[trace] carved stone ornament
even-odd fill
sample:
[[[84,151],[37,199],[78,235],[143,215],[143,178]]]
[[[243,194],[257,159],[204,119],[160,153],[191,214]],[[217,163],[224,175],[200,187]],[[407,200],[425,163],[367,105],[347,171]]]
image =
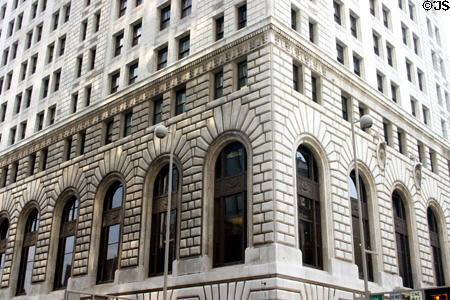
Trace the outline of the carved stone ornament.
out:
[[[414,167],[414,173],[413,175],[415,184],[417,189],[420,189],[422,181],[422,164],[419,162],[417,162]]]
[[[382,141],[377,144],[377,161],[379,166],[381,170],[383,170],[385,169],[386,161],[386,143],[383,141]]]

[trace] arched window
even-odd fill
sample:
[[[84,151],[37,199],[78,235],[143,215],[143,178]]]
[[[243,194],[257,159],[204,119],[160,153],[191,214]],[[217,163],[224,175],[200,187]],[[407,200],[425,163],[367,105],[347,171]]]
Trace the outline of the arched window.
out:
[[[297,182],[298,214],[298,224],[299,246],[302,252],[303,264],[319,268],[323,268],[322,255],[321,220],[319,185],[319,177],[317,164],[311,151],[304,146],[300,146],[297,150],[296,155]]]
[[[399,267],[399,274],[403,280],[403,286],[413,288],[413,284],[411,264],[409,244],[407,221],[406,220],[406,211],[404,206],[403,201],[400,195],[397,191],[394,191],[392,198],[394,213],[394,217],[395,231],[397,247],[397,255]]]
[[[361,249],[361,243],[359,225],[359,217],[357,197],[357,191],[354,171],[353,170],[349,178],[349,189],[351,201],[352,222],[353,232],[353,236],[354,252],[355,262],[358,267],[359,273],[359,278],[362,279],[363,277],[363,273]],[[360,187],[361,193],[360,197],[361,203],[362,216],[365,245],[367,250],[371,250],[371,243],[369,221],[367,196],[365,186],[360,176],[359,177]],[[368,275],[368,280],[373,281],[373,269],[372,258],[370,254],[366,252],[366,259]]]
[[[33,209],[29,214],[26,223],[24,233],[22,250],[17,287],[16,291],[16,295],[21,295],[26,294],[30,287],[31,283],[32,274],[35,251],[36,244],[38,235],[39,221],[39,213],[37,209]]]
[[[0,220],[0,281],[1,283],[2,274],[4,267],[6,252],[6,251],[8,236],[9,223],[7,218],[4,218]]]
[[[78,199],[73,195],[65,204],[62,215],[58,247],[54,287],[56,289],[66,288],[68,279],[71,275],[73,256],[75,242],[78,213]]]
[[[247,203],[246,199],[247,189],[247,157],[245,149],[241,143],[234,142],[227,145],[221,152],[216,160],[215,169],[214,211],[214,236],[213,265],[216,267],[244,262],[244,253],[247,245],[246,226]]]
[[[168,202],[168,179],[169,165],[165,165],[158,174],[155,180],[153,192],[152,217],[150,244],[150,253],[149,276],[161,274],[164,272],[165,239],[166,233],[167,208]],[[174,165],[172,172],[172,188],[171,211],[171,219],[169,248],[168,271],[172,272],[172,263],[175,257],[176,245],[175,243],[176,239],[177,209],[177,203],[178,173],[177,169]]]
[[[99,254],[99,258],[97,278],[97,283],[102,283],[114,281],[114,274],[118,266],[122,218],[123,192],[124,192],[122,184],[117,181],[111,184],[104,198],[103,209],[102,223]]]
[[[433,256],[433,262],[435,274],[436,282],[436,286],[444,286],[445,284],[442,255],[440,244],[439,231],[438,223],[435,215],[432,209],[430,207],[427,209],[428,229],[429,227],[430,243],[432,248]]]

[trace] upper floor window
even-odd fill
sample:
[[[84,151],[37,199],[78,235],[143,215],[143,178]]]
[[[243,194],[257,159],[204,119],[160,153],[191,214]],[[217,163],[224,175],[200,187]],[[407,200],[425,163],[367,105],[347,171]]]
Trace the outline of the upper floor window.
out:
[[[135,46],[135,45],[139,44],[140,39],[142,34],[142,23],[140,22],[136,23],[138,24],[133,25],[132,32],[132,39],[131,46]]]
[[[181,59],[185,57],[189,56],[190,48],[190,35],[188,35],[184,37],[179,39],[179,52],[178,59]]]
[[[238,79],[237,86],[237,90],[239,90],[246,87],[247,85],[247,62],[246,60],[241,62],[237,65],[238,76],[237,81]]]
[[[223,16],[216,18],[215,22],[216,36],[215,34],[216,41],[222,39],[224,36],[224,18]]]
[[[357,24],[359,19],[359,18],[352,13],[350,15],[350,29],[351,33],[354,38],[358,38]]]
[[[7,218],[3,217],[0,221],[0,280],[2,277],[3,270],[5,266],[5,260],[7,245],[8,236],[9,232],[9,222]]]
[[[177,91],[176,94],[175,111],[175,115],[178,115],[185,112],[186,110],[186,89],[184,88],[182,89]]]
[[[244,262],[244,254],[247,243],[247,155],[244,146],[238,142],[234,142],[227,145],[220,153],[215,164],[214,195],[214,229],[213,266],[217,267]]]
[[[166,28],[170,25],[170,5],[160,9],[160,30],[162,30]]]
[[[181,0],[181,18],[183,18],[190,15],[191,14],[192,4],[192,0]]]
[[[245,4],[237,8],[238,12],[238,24],[237,28],[238,30],[243,28],[247,26],[247,5]]]
[[[333,1],[334,15],[334,19],[337,24],[342,25],[341,20],[341,4],[339,2],[335,1]]]
[[[220,71],[214,74],[214,99],[217,99],[223,96],[223,71]]]
[[[158,51],[157,71],[158,70],[159,70],[166,67],[167,66],[168,48],[167,46],[162,48]]]
[[[127,0],[119,0],[119,7],[118,16],[119,18],[123,16],[124,15],[125,15],[127,7]]]

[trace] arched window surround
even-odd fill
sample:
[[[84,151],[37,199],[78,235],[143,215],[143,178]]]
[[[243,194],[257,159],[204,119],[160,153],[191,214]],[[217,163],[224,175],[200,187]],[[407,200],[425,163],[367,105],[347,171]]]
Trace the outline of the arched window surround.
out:
[[[371,251],[378,253],[381,253],[380,244],[381,246],[381,234],[379,230],[379,215],[378,211],[375,181],[369,168],[362,162],[358,161],[357,163],[359,175],[364,185],[366,191],[369,227],[369,231]],[[382,270],[382,262],[379,255],[371,255],[373,272],[373,282],[380,282],[379,274],[379,270]],[[352,220],[352,211],[350,189],[349,192],[348,198],[349,202],[349,214],[350,220]],[[354,231],[352,222],[350,222],[352,239],[352,250],[355,251],[354,238]],[[349,179],[354,169],[354,163],[352,162],[349,169],[347,179]],[[356,266],[355,257],[355,253],[353,253],[353,262]],[[360,251],[359,246],[358,249]]]
[[[163,154],[154,159],[149,168],[144,181],[143,190],[143,197],[142,222],[140,244],[145,246],[143,247],[139,254],[140,265],[143,265],[143,271],[142,278],[147,278],[149,275],[150,263],[149,259],[150,253],[150,238],[152,230],[153,197],[154,191],[154,186],[157,176],[164,167],[169,165],[169,154]],[[174,154],[173,165],[177,168],[178,174],[178,182],[176,198],[172,199],[172,203],[177,202],[177,213],[176,226],[177,230],[175,244],[175,252],[174,263],[179,257],[180,224],[181,214],[181,195],[183,172],[182,165],[178,157]]]
[[[6,256],[7,252],[8,242],[10,226],[10,219],[8,213],[5,211],[1,211],[0,214],[0,284],[1,282],[3,273],[4,265],[6,261]],[[7,230],[4,233],[3,230]]]
[[[331,199],[327,196],[331,194],[330,170],[328,158],[329,155],[322,146],[320,142],[315,137],[308,134],[302,134],[294,144],[292,155],[293,159],[292,165],[293,169],[294,188],[293,193],[295,196],[295,221],[296,243],[296,248],[300,250],[300,240],[298,234],[299,227],[298,220],[298,203],[296,186],[297,188],[296,163],[296,153],[300,146],[306,147],[312,154],[317,164],[319,193],[321,221],[322,253],[322,259],[323,265],[320,270],[329,270],[329,258],[334,257],[334,239],[332,234],[333,230],[332,223],[333,225],[332,215],[328,213],[332,211]]]
[[[122,184],[123,190],[123,198],[121,214],[122,218],[119,237],[120,237],[118,255],[118,265],[116,272],[121,269],[121,258],[123,242],[123,223],[124,207],[126,202],[127,188],[126,181],[120,173],[116,172],[111,172],[102,179],[97,188],[94,203],[94,209],[92,223],[92,228],[89,253],[88,273],[93,275],[91,277],[91,285],[102,284],[97,282],[97,277],[99,262],[99,254],[101,243],[101,236],[103,217],[103,210],[106,194],[113,183],[118,182]],[[114,281],[118,280],[117,276],[114,276]]]
[[[406,217],[406,223],[408,230],[409,249],[410,255],[413,287],[417,287],[420,286],[421,278],[421,272],[418,271],[417,266],[412,262],[420,260],[418,255],[419,251],[419,241],[417,236],[416,217],[416,212],[414,207],[414,203],[412,203],[412,196],[408,189],[404,183],[399,181],[395,181],[391,189],[389,194],[390,198],[392,213],[392,224],[394,221],[394,209],[392,201],[392,195],[396,192],[400,195],[402,200],[405,207]],[[394,241],[395,249],[395,254],[397,257],[397,241]],[[395,240],[395,225],[393,225],[392,230]],[[397,275],[400,276],[400,273]],[[399,263],[397,260],[397,264]]]
[[[22,262],[23,247],[26,243],[24,241],[27,222],[30,215],[36,209],[40,220],[41,211],[39,205],[36,201],[32,200],[25,205],[18,219],[18,225],[16,231],[15,244],[14,249],[14,253],[17,253],[13,257],[12,272],[11,270],[12,295],[16,295],[21,293],[17,293],[19,282],[20,270]],[[39,231],[42,227],[38,223],[38,228],[36,232],[36,243],[39,239]],[[34,256],[33,261],[36,260]],[[29,279],[32,281],[32,278]]]
[[[213,265],[214,231],[214,198],[215,176],[215,167],[216,161],[223,149],[229,144],[234,142],[238,142],[242,144],[246,152],[247,158],[247,222],[246,226],[247,232],[247,242],[246,249],[253,246],[253,240],[252,221],[253,209],[252,196],[253,184],[252,173],[253,155],[250,141],[246,135],[239,131],[232,130],[222,134],[213,141],[208,149],[203,168],[203,211],[202,238],[201,253],[207,256],[207,267],[212,269]]]
[[[79,211],[81,204],[80,194],[78,192],[75,188],[70,187],[64,190],[58,198],[55,205],[52,218],[51,237],[47,271],[46,276],[47,279],[46,282],[48,285],[48,290],[54,290],[55,279],[55,275],[57,264],[57,257],[59,250],[59,243],[61,226],[62,218],[63,211],[67,203],[72,196],[78,199],[78,216],[79,218]],[[76,247],[77,230],[78,226],[78,217],[77,219],[74,225],[75,227],[75,245]]]
[[[437,220],[437,224],[439,231],[439,240],[441,249],[446,249],[445,247],[449,242],[446,234],[442,233],[447,231],[446,230],[445,216],[443,212],[440,204],[434,199],[430,199],[426,207],[425,212],[425,219],[427,226],[427,232],[430,240],[428,225],[427,211],[429,207],[434,214]],[[448,285],[450,281],[450,265],[449,261],[450,257],[447,251],[442,251],[442,255],[443,269],[445,285]],[[431,241],[429,241],[430,252],[431,258],[433,254],[431,246]],[[433,277],[435,277],[435,271],[433,265]]]

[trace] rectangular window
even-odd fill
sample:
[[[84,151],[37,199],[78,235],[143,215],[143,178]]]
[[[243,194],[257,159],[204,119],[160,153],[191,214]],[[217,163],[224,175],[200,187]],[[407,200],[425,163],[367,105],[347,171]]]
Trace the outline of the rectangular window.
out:
[[[407,45],[407,33],[408,29],[407,28],[403,23],[401,27],[402,35],[402,39],[404,44]]]
[[[30,73],[33,74],[36,72],[38,60],[38,54],[36,54],[31,57],[31,68]]]
[[[85,20],[81,23],[81,40],[84,41],[86,39],[87,33],[88,24],[88,20],[87,19]]]
[[[15,21],[13,20],[9,22],[8,29],[8,37],[12,36],[14,28],[14,23]]]
[[[55,12],[52,16],[52,30],[56,30],[58,28],[59,16],[59,11]]]
[[[237,28],[238,30],[243,28],[247,26],[247,5],[245,4],[241,6],[237,9],[238,11],[238,24]]]
[[[398,149],[400,153],[405,154],[404,152],[405,150],[404,143],[405,145],[405,139],[404,135],[405,135],[403,131],[402,130],[398,128],[397,131],[398,145]]]
[[[220,71],[214,74],[214,99],[217,99],[223,96],[223,71]]]
[[[48,109],[48,125],[53,125],[55,122],[56,110],[56,106],[53,106]]]
[[[410,2],[409,3],[409,15],[410,19],[414,21],[415,17],[414,19],[414,4]]]
[[[379,56],[380,55],[379,48],[379,38],[377,34],[373,33],[373,43],[374,53]]]
[[[142,34],[142,23],[140,22],[136,23],[138,24],[133,25],[132,32],[132,37],[131,46],[133,46],[138,45]]]
[[[320,80],[313,74],[311,74],[311,92],[312,92],[311,96],[313,101],[317,103],[318,103],[319,95],[318,96],[319,89],[318,84],[319,84],[318,80]]]
[[[370,8],[370,12],[373,16],[377,15],[375,13],[375,0],[369,0]]]
[[[110,87],[110,93],[114,93],[118,91],[120,78],[120,71],[116,71],[110,75],[111,80]]]
[[[119,18],[125,15],[127,7],[127,0],[119,0],[119,7],[118,16]]]
[[[386,49],[387,59],[389,66],[393,67],[393,46],[389,45],[391,44],[386,44]]]
[[[398,86],[394,83],[391,81],[391,98],[393,102],[397,103],[398,101],[398,94],[397,96],[398,90]]]
[[[419,38],[415,35],[413,33],[413,43],[414,51],[416,55],[419,55],[419,51],[420,45]]]
[[[384,91],[384,76],[381,74],[377,72],[376,76],[377,78],[377,88],[379,92],[383,93]]]
[[[386,145],[390,145],[390,133],[389,135],[390,130],[390,126],[388,122],[389,121],[383,120],[383,128],[384,138]]]
[[[8,60],[9,52],[9,48],[8,48],[3,51],[2,66],[5,66],[7,64]]]
[[[6,90],[9,90],[11,87],[13,75],[13,71],[11,71],[7,74],[6,81]]]
[[[412,82],[411,64],[409,61],[407,61],[405,62],[407,77],[408,81]]]
[[[161,8],[160,25],[160,30],[162,30],[168,27],[169,27],[170,23],[170,5],[163,8]]]
[[[8,166],[4,166],[6,167],[3,167],[2,172],[2,179],[1,186],[2,188],[6,186],[7,185],[8,173]]]
[[[294,63],[293,66],[293,87],[295,91],[302,93],[303,91],[303,71],[301,66]]]
[[[24,49],[29,49],[31,47],[32,41],[33,32],[32,30],[28,32],[26,36],[26,48]]]
[[[69,21],[70,15],[70,9],[71,7],[70,3],[64,7],[64,21],[65,23]]]
[[[69,137],[65,139],[64,154],[65,161],[69,161],[71,158],[71,152],[73,140],[72,141],[72,136]]]
[[[113,137],[113,124],[114,126],[113,120],[107,120],[105,124],[105,137],[104,144],[106,145],[112,143]]]
[[[15,114],[18,114],[20,112],[22,100],[22,95],[21,93],[16,96],[15,107]]]
[[[78,99],[79,95],[77,91],[76,93],[72,94],[71,101],[71,111],[72,113],[76,113],[77,112],[78,104]]]
[[[6,102],[2,104],[1,107],[1,122],[4,122],[6,118],[7,110],[7,102]]]
[[[59,38],[59,56],[60,56],[64,55],[65,49],[66,36],[63,36]]]
[[[423,158],[424,148],[423,144],[419,141],[417,141],[417,146],[418,158],[419,162],[424,163]]]
[[[383,18],[383,23],[386,28],[389,28],[390,13],[389,9],[384,6],[383,6],[382,10]]]
[[[83,155],[85,152],[86,134],[86,133],[87,132],[83,131],[78,134],[78,155]]]
[[[94,25],[94,32],[98,32],[100,27],[100,21],[101,15],[100,11],[95,14]]]
[[[58,91],[60,87],[61,73],[61,69],[60,69],[56,71],[55,71],[53,75],[54,85],[53,83],[53,88],[54,92]]]
[[[191,13],[192,5],[192,1],[190,0],[181,0],[181,19],[190,15]]]
[[[15,183],[17,181],[17,177],[19,168],[19,162],[17,161],[12,164],[11,173],[11,178],[10,182],[13,183]]]
[[[401,10],[403,9],[403,0],[398,0],[398,5]]]
[[[291,10],[291,27],[293,30],[297,30],[297,14],[296,10],[292,9]]]
[[[316,24],[311,21],[309,21],[309,38],[310,42],[315,43],[316,43]]]
[[[129,112],[124,115],[123,132],[123,137],[127,137],[127,136],[131,135],[132,129],[132,112]]]
[[[413,98],[411,97],[410,101],[411,109],[411,114],[415,117],[417,117],[417,101]]]
[[[439,46],[440,44],[441,46],[441,42],[439,28],[437,27],[435,27],[435,34],[436,40]]]
[[[357,18],[354,14],[350,14],[350,27],[351,33],[354,38],[358,38],[357,27],[358,16]]]
[[[17,17],[16,28],[16,30],[20,30],[22,28],[23,18],[23,13],[21,14]]]
[[[349,106],[348,99],[347,97],[342,95],[341,98],[342,112],[342,116],[344,120],[349,121]]]
[[[224,36],[224,17],[222,16],[220,17],[218,17],[215,21],[216,39],[216,41],[222,39]]]
[[[81,77],[82,71],[83,60],[83,56],[81,55],[77,57],[76,64],[76,76],[77,78]]]
[[[138,63],[136,60],[136,62],[129,65],[128,69],[128,73],[129,77],[128,80],[128,84],[130,85],[136,82],[137,76],[138,78]]]
[[[247,60],[240,62],[237,67],[238,74],[237,90],[247,87]]]
[[[48,76],[46,77],[42,80],[42,88],[41,86],[42,92],[42,98],[46,98],[48,96],[49,82],[49,78]]]
[[[436,92],[439,105],[443,106],[441,105],[443,105],[443,101],[440,87],[437,83],[436,86]]]
[[[423,121],[424,124],[427,125],[429,124],[429,110],[426,106],[422,105]]]
[[[136,0],[135,3],[135,7],[136,7],[140,6],[143,2],[143,0]]]
[[[33,87],[32,86],[28,88],[25,91],[25,102],[26,108],[30,107],[31,104],[32,94]]]
[[[45,11],[47,7],[47,0],[41,0],[41,12]]]
[[[179,52],[178,59],[181,59],[185,57],[189,56],[190,44],[190,35],[188,35],[180,39],[179,40]]]
[[[36,162],[36,153],[34,153],[29,156],[28,174],[30,176],[34,175],[35,168]]]
[[[48,148],[44,148],[44,149],[40,151],[40,171],[43,171],[47,169],[48,152]]]
[[[361,76],[361,65],[360,67],[361,62],[360,58],[354,54],[353,57],[353,69],[355,70],[353,70],[356,75]]]
[[[175,115],[178,115],[185,112],[186,110],[186,91],[187,90],[183,89],[176,92],[176,96],[175,111]]]
[[[10,133],[9,137],[10,141],[9,144],[12,145],[15,143],[16,133],[17,130],[16,127],[14,127],[10,129]]]
[[[21,64],[21,80],[25,80],[26,76],[27,67],[27,63],[25,60],[25,62]]]
[[[42,37],[42,33],[43,25],[42,23],[40,24],[36,27],[36,33],[37,31],[36,38],[36,43],[40,41]]]
[[[342,25],[341,22],[341,4],[336,1],[333,1],[334,15],[334,19],[337,24]]]
[[[336,44],[337,60],[339,62],[342,64],[346,63],[344,61],[344,48],[341,44],[337,43]]]
[[[429,152],[430,168],[433,173],[435,173],[437,171],[436,160],[436,154],[434,150],[430,149],[429,148]]]
[[[164,47],[158,51],[158,55],[157,70],[159,70],[166,67],[167,65],[168,50],[167,46],[165,47]]]
[[[122,49],[123,45],[124,34],[122,31],[114,36],[114,56],[117,56],[121,54]]]
[[[11,54],[13,60],[14,59],[17,57],[18,44],[18,41],[14,42],[16,43],[13,43],[11,50]],[[1,33],[0,31],[0,35],[1,37]]]
[[[96,47],[94,47],[89,50],[89,70],[93,70],[95,67],[96,51]]]
[[[53,60],[54,45],[53,43],[51,44],[47,47],[47,63],[51,63]]]
[[[153,101],[153,125],[154,125],[161,122],[162,121],[162,117],[163,99],[161,98],[159,98]]]
[[[39,113],[36,116],[36,131],[39,131],[43,129],[44,123],[44,113],[43,111]]]
[[[85,87],[84,91],[85,99],[85,107],[88,107],[89,106],[91,102],[92,91],[92,87],[90,84],[89,86]]]

